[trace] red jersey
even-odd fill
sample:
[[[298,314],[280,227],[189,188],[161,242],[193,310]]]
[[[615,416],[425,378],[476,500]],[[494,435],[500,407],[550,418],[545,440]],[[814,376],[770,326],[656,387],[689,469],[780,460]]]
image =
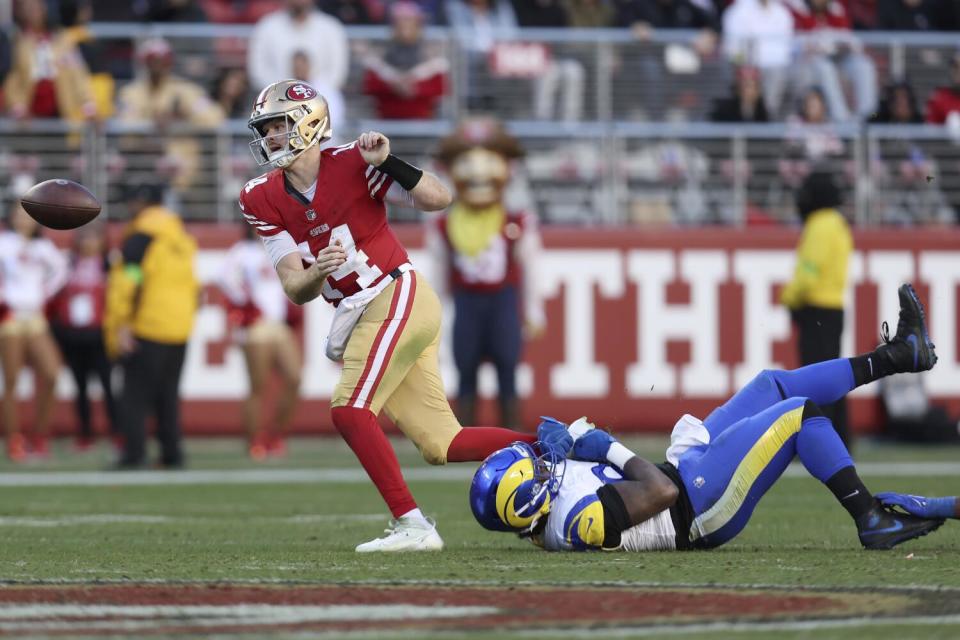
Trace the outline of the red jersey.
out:
[[[384,199],[394,180],[365,162],[355,143],[322,150],[314,197],[310,200],[289,185],[282,170],[278,168],[248,182],[240,194],[240,207],[245,218],[262,238],[287,233],[298,247],[305,262],[310,262],[322,248],[339,241],[347,253],[347,261],[325,281],[322,291],[323,297],[336,306],[344,298],[375,285],[397,268],[409,261],[407,253],[388,225]]]
[[[454,290],[480,291],[487,292],[501,289],[506,286],[519,286],[521,282],[521,266],[517,254],[519,249],[518,243],[531,225],[529,214],[507,212],[501,231],[479,255],[468,256],[458,253],[452,244],[448,228],[448,219],[446,215],[438,217],[437,224],[448,249],[450,286]]]
[[[102,325],[105,305],[107,270],[106,260],[101,256],[76,258],[72,263],[69,277],[66,284],[50,302],[48,307],[51,322],[77,329],[99,329]]]

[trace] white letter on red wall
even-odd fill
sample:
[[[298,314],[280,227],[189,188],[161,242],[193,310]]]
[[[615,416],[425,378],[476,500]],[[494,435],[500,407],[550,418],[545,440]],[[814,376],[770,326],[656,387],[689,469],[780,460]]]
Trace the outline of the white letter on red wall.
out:
[[[719,311],[718,298],[719,286],[728,276],[726,252],[719,250],[705,251],[681,251],[679,257],[681,277],[689,286],[691,302],[687,305],[674,305],[666,303],[666,286],[675,279],[674,254],[669,251],[632,251],[628,257],[628,273],[631,280],[638,285],[638,332],[639,360],[628,367],[626,380],[628,393],[633,396],[668,396],[677,393],[675,369],[667,362],[666,343],[672,339],[684,339],[690,342],[691,360],[680,369],[680,393],[687,396],[716,396],[726,392],[728,385],[727,371],[719,364]]]

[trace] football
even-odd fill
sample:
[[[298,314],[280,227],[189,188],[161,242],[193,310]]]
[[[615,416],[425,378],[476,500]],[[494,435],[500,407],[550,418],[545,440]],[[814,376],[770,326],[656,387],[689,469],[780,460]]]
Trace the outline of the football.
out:
[[[64,230],[77,228],[93,220],[101,212],[101,205],[98,199],[85,187],[75,182],[64,179],[51,179],[32,186],[21,198],[21,203],[26,212],[40,224],[51,229]]]

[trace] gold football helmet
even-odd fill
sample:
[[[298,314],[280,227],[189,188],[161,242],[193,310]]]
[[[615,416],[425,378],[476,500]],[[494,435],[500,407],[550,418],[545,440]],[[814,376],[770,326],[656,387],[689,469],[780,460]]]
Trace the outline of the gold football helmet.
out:
[[[310,84],[296,80],[284,80],[270,85],[263,89],[256,99],[247,126],[253,131],[254,139],[249,146],[259,166],[271,165],[280,168],[287,167],[302,153],[319,142],[331,138],[332,132],[327,102]],[[265,136],[265,123],[282,118],[286,126],[284,131]]]

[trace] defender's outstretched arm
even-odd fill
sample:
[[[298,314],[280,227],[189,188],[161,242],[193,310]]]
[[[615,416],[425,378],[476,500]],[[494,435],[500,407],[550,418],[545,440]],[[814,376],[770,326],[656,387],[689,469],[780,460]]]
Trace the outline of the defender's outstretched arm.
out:
[[[629,518],[629,526],[635,526],[671,507],[679,498],[679,490],[671,480],[653,464],[635,454],[605,431],[595,429],[576,439],[573,449],[573,457],[577,459],[602,462],[607,462],[621,470],[626,480],[611,485],[622,499]]]

